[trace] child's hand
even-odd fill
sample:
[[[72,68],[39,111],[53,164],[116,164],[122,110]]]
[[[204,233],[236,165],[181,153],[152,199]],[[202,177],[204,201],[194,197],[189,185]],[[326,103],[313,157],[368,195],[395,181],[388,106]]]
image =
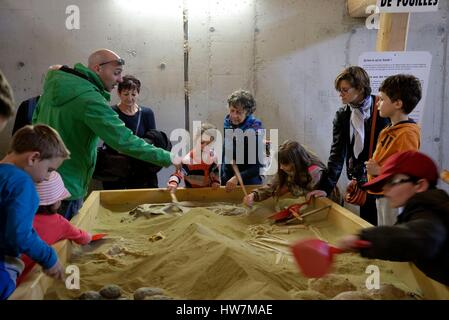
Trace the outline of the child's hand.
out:
[[[315,198],[322,197],[326,197],[327,195],[327,193],[325,191],[321,190],[314,190],[306,194],[306,200],[308,201],[310,198],[315,197]]]
[[[356,250],[357,247],[358,249],[357,243],[360,239],[359,236],[355,235],[348,235],[339,239],[337,243],[337,246],[342,249],[348,251],[352,251]]]
[[[238,183],[238,180],[236,176],[233,176],[226,184],[225,188],[226,192],[230,192],[236,188]]]
[[[375,160],[371,159],[369,159],[369,160],[365,162],[366,167],[367,171],[368,174],[372,176],[378,176],[380,173],[380,167]]]
[[[52,267],[48,269],[44,269],[43,272],[48,276],[53,278],[57,280],[64,280],[64,271],[63,267],[58,260]]]
[[[178,185],[174,182],[171,182],[167,183],[167,190],[171,192],[176,192],[177,188]]]
[[[251,193],[249,194],[243,198],[243,203],[249,207],[252,207],[254,203],[254,193]]]
[[[176,170],[176,171],[180,171],[182,167],[182,158],[176,155],[172,154],[171,153],[172,160],[172,164],[175,166]]]
[[[220,183],[218,182],[213,182],[211,185],[212,189],[216,190],[217,189],[220,187]]]

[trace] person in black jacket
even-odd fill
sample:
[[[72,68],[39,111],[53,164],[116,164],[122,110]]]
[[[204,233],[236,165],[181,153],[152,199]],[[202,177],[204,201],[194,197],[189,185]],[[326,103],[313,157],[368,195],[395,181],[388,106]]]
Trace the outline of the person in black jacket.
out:
[[[393,207],[403,207],[403,211],[399,214],[397,222],[394,226],[381,226],[364,229],[357,235],[348,235],[339,240],[339,246],[343,249],[352,250],[356,247],[356,241],[361,239],[370,242],[370,247],[361,249],[357,249],[363,257],[395,261],[412,262],[429,277],[445,285],[449,285],[449,195],[444,191],[436,188],[438,177],[438,170],[433,160],[424,154],[416,151],[397,152],[390,157],[381,168],[381,174],[363,186],[370,190],[377,191],[383,190]]]
[[[40,95],[33,97],[21,102],[17,110],[17,114],[15,120],[12,132],[12,135],[21,128],[32,123],[32,117],[37,104],[40,97]]]
[[[367,182],[367,177],[365,163],[368,160],[372,120],[372,116],[375,106],[375,97],[371,95],[370,81],[368,75],[364,69],[356,66],[352,66],[347,68],[336,77],[335,82],[335,88],[340,94],[341,99],[344,106],[337,111],[333,122],[333,137],[328,164],[328,180],[322,183],[322,189],[329,195],[336,185],[340,177],[343,167],[343,165],[346,161],[346,169],[348,180],[355,179],[361,184]],[[374,225],[377,225],[377,213],[375,201],[375,196],[368,194],[367,199],[364,205],[360,207],[360,216],[367,221]],[[389,123],[389,119],[381,118],[377,113],[373,149],[377,143],[377,138],[381,130]]]

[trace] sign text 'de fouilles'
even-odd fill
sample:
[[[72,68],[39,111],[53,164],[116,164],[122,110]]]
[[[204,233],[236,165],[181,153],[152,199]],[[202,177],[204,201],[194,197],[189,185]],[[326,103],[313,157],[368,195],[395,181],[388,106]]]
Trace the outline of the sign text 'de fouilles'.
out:
[[[437,11],[440,0],[377,0],[377,6],[379,7],[379,11],[382,12],[398,13],[403,12],[426,12]]]

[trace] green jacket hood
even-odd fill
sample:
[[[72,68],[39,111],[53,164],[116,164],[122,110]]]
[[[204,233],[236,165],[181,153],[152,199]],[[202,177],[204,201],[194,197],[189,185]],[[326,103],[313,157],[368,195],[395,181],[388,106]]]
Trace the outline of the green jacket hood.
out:
[[[100,77],[94,72],[80,63],[77,63],[74,67],[75,71],[87,77],[84,81],[79,81],[80,78],[83,79],[82,77],[60,70],[53,70],[48,72],[45,83],[44,90],[53,103],[53,107],[58,107],[68,103],[73,100],[82,95],[91,92],[98,92],[108,101],[110,101],[110,93],[106,91]]]

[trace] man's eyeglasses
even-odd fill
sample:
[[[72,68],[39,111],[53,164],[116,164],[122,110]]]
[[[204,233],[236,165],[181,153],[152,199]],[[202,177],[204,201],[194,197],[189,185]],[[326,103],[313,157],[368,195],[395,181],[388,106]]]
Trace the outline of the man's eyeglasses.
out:
[[[418,181],[414,178],[402,178],[400,179],[392,180],[388,182],[383,186],[386,187],[392,187],[401,184],[410,182],[415,183]]]
[[[101,63],[98,65],[100,66],[114,62],[118,64],[119,65],[124,65],[125,63],[124,59],[120,58],[118,59],[117,59]]]

